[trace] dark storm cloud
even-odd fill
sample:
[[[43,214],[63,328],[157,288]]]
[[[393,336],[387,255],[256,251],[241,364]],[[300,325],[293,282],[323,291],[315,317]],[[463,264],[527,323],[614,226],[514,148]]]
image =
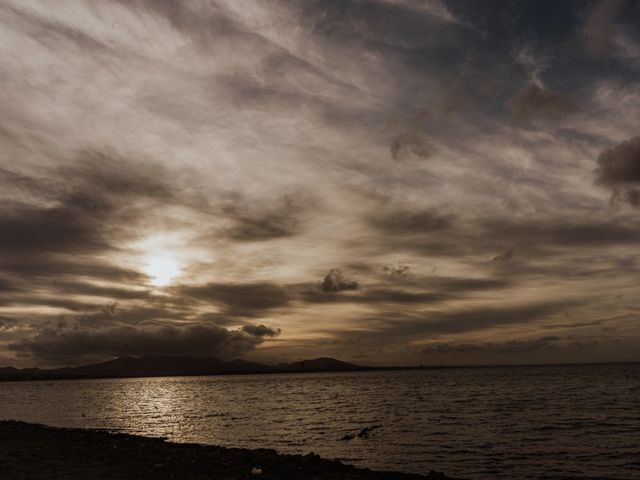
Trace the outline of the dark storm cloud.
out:
[[[595,7],[586,20],[582,32],[588,52],[596,56],[600,56],[608,53],[611,49],[615,35],[615,25],[614,21],[623,3],[623,0],[601,0]]]
[[[202,286],[182,286],[175,289],[176,293],[186,295],[199,300],[222,306],[227,314],[235,316],[253,316],[262,314],[267,311],[287,306],[291,299],[289,292],[281,286],[271,283],[248,283],[242,284],[210,283]]]
[[[341,270],[337,269],[331,269],[324,278],[321,283],[319,288],[326,293],[333,293],[353,290],[357,290],[359,286],[357,280],[345,276]]]
[[[245,331],[232,331],[216,325],[202,325],[195,324],[184,326],[139,327],[127,326],[117,326],[95,329],[53,328],[45,328],[33,337],[19,340],[8,346],[20,356],[34,358],[42,361],[55,362],[70,360],[77,361],[88,358],[130,356],[161,355],[219,356],[225,358],[245,353],[261,343],[261,337]]]
[[[603,185],[611,189],[613,193],[612,200],[622,199],[635,206],[640,206],[640,137],[635,137],[603,152],[599,156],[597,160],[597,167],[595,171],[596,183]]]
[[[526,122],[537,119],[559,120],[578,111],[575,101],[559,92],[549,89],[544,88],[534,84],[527,84],[518,92],[507,101],[507,105],[511,111],[514,119],[521,122]]]
[[[441,354],[450,354],[476,352],[511,353],[518,353],[535,351],[554,347],[560,338],[556,336],[546,336],[538,338],[523,340],[513,340],[497,343],[492,342],[484,343],[443,343],[430,345],[421,351],[426,355]]]

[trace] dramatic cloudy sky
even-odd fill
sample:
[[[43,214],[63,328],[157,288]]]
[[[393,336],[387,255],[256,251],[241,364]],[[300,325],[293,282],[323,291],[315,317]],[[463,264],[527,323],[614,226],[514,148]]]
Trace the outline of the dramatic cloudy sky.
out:
[[[274,1],[261,0],[177,1],[165,0],[0,0],[0,363],[19,366],[77,364],[126,355],[170,354],[207,355],[275,362],[328,355],[365,364],[438,364],[637,360],[640,347],[640,2],[631,0],[577,1],[376,0]]]

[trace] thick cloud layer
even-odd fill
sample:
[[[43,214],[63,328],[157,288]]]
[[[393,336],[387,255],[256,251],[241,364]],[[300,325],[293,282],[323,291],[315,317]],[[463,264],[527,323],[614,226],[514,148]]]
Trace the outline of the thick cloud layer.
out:
[[[175,326],[147,327],[121,326],[92,329],[67,329],[45,328],[33,337],[12,343],[9,347],[20,356],[34,357],[40,360],[58,362],[84,360],[89,362],[92,358],[127,356],[165,355],[212,356],[228,358],[244,354],[261,342],[261,338],[269,334],[276,335],[266,327],[245,328],[241,331],[231,331],[215,325],[190,325],[181,327]]]
[[[635,1],[619,0],[550,2],[361,0],[294,2],[70,0],[61,5],[33,0],[5,0],[0,11],[0,365],[72,364],[124,355],[167,354],[238,356],[276,362],[319,356],[335,356],[368,364],[636,360],[640,345],[638,316],[640,167],[637,121],[640,116],[640,11]]]

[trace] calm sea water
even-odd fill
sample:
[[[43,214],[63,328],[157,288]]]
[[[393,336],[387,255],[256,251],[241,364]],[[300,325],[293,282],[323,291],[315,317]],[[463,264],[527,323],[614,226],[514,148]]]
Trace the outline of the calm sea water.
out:
[[[108,428],[138,434],[167,437],[178,442],[194,442],[253,448],[264,447],[290,453],[316,452],[327,458],[337,458],[359,466],[424,473],[433,468],[454,476],[473,479],[515,478],[595,478],[640,479],[640,364],[499,368],[473,368],[384,372],[123,379],[0,383],[0,418],[22,420],[60,426]],[[367,438],[340,439],[371,425],[382,425]]]

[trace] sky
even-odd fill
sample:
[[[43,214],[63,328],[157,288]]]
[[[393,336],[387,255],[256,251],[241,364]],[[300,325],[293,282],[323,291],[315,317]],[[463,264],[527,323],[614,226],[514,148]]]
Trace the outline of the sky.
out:
[[[71,366],[123,356],[180,355],[240,358],[272,363],[327,356],[368,365],[446,365],[621,361],[640,360],[640,81],[640,1],[310,0],[228,0],[175,2],[168,0],[0,0],[0,366]]]

